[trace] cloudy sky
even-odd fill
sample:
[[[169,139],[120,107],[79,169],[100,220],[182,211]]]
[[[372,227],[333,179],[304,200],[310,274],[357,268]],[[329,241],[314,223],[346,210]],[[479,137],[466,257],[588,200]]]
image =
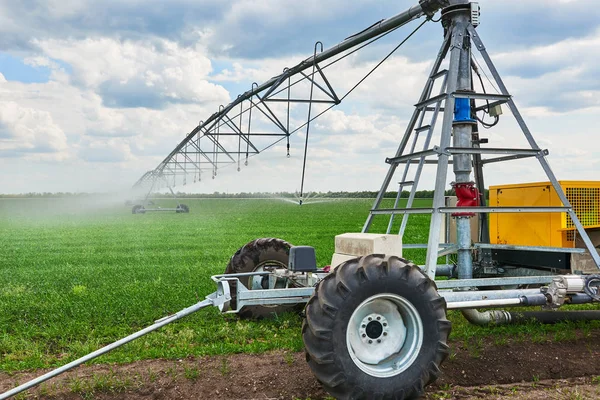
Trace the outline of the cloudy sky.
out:
[[[253,81],[262,82],[311,55],[317,39],[328,48],[375,22],[394,15],[416,4],[416,0],[299,1],[277,0],[103,0],[0,0],[0,193],[18,193],[36,191],[112,191],[130,187],[144,172],[154,168],[196,124],[250,88]],[[600,179],[600,13],[596,0],[483,0],[480,34],[541,147],[550,149],[550,161],[559,179]],[[441,41],[441,27],[431,21],[338,108],[318,119],[311,130],[306,190],[378,190],[386,170],[385,157],[393,156]],[[299,190],[304,136],[300,132],[292,141],[292,157],[288,159],[278,146],[254,158],[241,172],[226,169],[216,178],[177,189],[196,192],[289,191]],[[343,93],[419,24],[414,22],[341,64],[330,76]],[[489,184],[545,179],[538,164],[533,161],[507,163],[486,168]],[[494,147],[525,147],[507,108],[497,128],[483,133]],[[432,189],[432,170],[427,170],[421,188]]]

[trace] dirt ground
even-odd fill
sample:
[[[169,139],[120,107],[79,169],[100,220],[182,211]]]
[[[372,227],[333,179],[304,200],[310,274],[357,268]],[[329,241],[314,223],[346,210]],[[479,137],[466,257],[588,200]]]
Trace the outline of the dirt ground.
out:
[[[123,365],[104,365],[84,366],[52,380],[33,390],[28,398],[45,399],[245,399],[327,399],[327,394],[312,375],[304,359],[304,354],[279,351],[260,355],[241,354],[228,356],[193,358],[177,360],[152,360]],[[600,399],[600,331],[593,331],[572,341],[556,341],[534,342],[511,339],[499,346],[490,339],[451,342],[452,354],[442,367],[443,374],[438,381],[427,389],[425,399]],[[0,393],[41,373],[0,374]]]

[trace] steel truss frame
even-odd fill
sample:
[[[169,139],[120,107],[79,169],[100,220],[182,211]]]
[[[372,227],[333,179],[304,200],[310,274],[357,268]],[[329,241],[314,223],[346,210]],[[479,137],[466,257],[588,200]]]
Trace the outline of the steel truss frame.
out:
[[[134,188],[163,187],[163,181],[169,186],[174,186],[178,183],[186,184],[189,176],[193,176],[193,182],[200,181],[207,173],[213,180],[221,168],[235,165],[240,172],[242,164],[247,165],[250,158],[284,141],[287,147],[287,156],[290,157],[290,136],[300,131],[305,131],[304,158],[300,195],[301,200],[303,195],[307,145],[311,122],[340,103],[374,71],[373,69],[344,95],[338,95],[325,73],[327,68],[376,41],[409,22],[423,16],[432,17],[439,8],[449,5],[449,0],[421,0],[417,6],[388,19],[383,20],[360,32],[349,37],[337,45],[324,51],[322,42],[315,43],[313,56],[290,68],[285,68],[281,74],[260,85],[254,82],[250,90],[240,95],[227,106],[220,106],[219,111],[199,123],[168,155],[156,168],[147,172],[134,184]],[[291,110],[298,105],[308,105],[306,120],[294,123]],[[381,62],[375,68],[388,58],[428,20],[425,20]],[[312,108],[317,105],[326,106],[324,110],[317,113]]]
[[[447,255],[449,245],[453,253],[466,254],[472,251],[469,218],[458,218],[458,237],[467,235],[465,243],[452,244],[440,242],[440,232],[445,215],[451,213],[477,213],[484,215],[491,213],[533,213],[566,212],[572,220],[596,265],[600,270],[600,257],[557,180],[546,158],[549,152],[539,147],[508,91],[474,26],[468,20],[452,19],[452,23],[448,23],[445,37],[428,79],[395,155],[385,160],[390,167],[361,232],[369,232],[375,215],[390,215],[386,234],[390,234],[396,214],[403,215],[399,231],[400,236],[404,235],[408,219],[411,214],[431,214],[431,218],[428,242],[419,246],[427,249],[425,271],[430,278],[434,279],[439,257]],[[449,164],[455,165],[456,181],[466,183],[473,163],[480,193],[484,193],[481,165],[529,157],[537,158],[562,203],[563,207],[446,207],[444,197]],[[457,128],[454,112],[457,99],[484,100],[494,105],[507,104],[530,147],[526,149],[483,147],[471,140],[471,127],[468,131],[468,146],[450,146],[453,136],[456,144]],[[459,86],[459,81],[465,77],[464,69],[472,65],[471,42],[481,55],[501,93],[497,94],[477,93]],[[413,204],[423,169],[426,164],[436,165],[436,177],[433,204],[432,208],[414,208]],[[405,164],[393,209],[381,208],[382,201],[400,164]],[[431,142],[440,111],[443,115],[440,143],[432,146]],[[472,277],[472,260],[469,253],[466,267],[459,265],[459,279]],[[411,186],[411,191],[405,208],[398,207],[403,188]],[[435,83],[442,78],[440,94],[432,95]],[[457,163],[465,163],[469,164],[467,174],[456,168]],[[412,180],[407,180],[412,164],[417,164]],[[426,135],[421,149],[416,148],[420,135]],[[478,248],[491,249],[495,245],[485,244],[474,244]],[[442,63],[449,56],[449,69],[441,69]],[[537,248],[521,246],[521,250],[536,250]],[[490,158],[482,159],[481,155],[490,155]],[[480,110],[487,106],[480,106],[473,109]],[[466,275],[461,277],[461,267]],[[470,63],[464,62],[467,56]],[[424,125],[427,116],[429,122]]]

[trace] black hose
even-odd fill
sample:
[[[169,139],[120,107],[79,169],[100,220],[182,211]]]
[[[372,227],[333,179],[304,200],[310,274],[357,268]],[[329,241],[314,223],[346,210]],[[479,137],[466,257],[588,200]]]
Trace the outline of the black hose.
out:
[[[585,278],[584,291],[589,296],[596,301],[600,301],[600,275],[593,275]]]
[[[510,312],[510,323],[516,324],[530,321],[534,321],[545,324],[550,324],[567,321],[585,321],[600,320],[600,311],[591,310],[593,311],[584,310],[586,311],[546,311],[538,312],[534,311],[520,312]]]

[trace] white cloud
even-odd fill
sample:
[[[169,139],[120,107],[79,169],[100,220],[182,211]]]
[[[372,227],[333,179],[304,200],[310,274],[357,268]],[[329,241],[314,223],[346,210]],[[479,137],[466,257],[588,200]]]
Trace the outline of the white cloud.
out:
[[[88,142],[83,146],[79,152],[79,155],[84,161],[93,162],[120,163],[131,159],[131,152],[128,144],[120,140],[112,138],[108,140],[85,140]]]
[[[46,57],[40,56],[35,56],[33,57],[26,57],[24,60],[24,64],[29,65],[35,67],[48,67],[54,69],[59,69],[59,68],[58,64]]]
[[[216,75],[212,76],[212,80],[220,82],[235,82],[237,83],[247,81],[256,82],[263,81],[269,76],[269,72],[267,72],[265,67],[272,64],[264,61],[260,63],[262,68],[256,68],[248,65],[244,65],[240,62],[234,62],[231,69],[227,68],[222,70]],[[278,62],[282,62],[279,59]]]
[[[600,106],[600,85],[596,81],[596,77],[600,71],[600,30],[598,29],[588,36],[579,38],[570,38],[548,45],[532,47],[517,51],[494,54],[493,58],[500,71],[508,70],[508,74],[504,77],[513,89],[512,94],[525,100],[524,104],[529,107],[540,109],[544,109],[548,112],[556,112],[563,113],[578,109]]]
[[[163,108],[169,103],[191,103],[228,102],[228,93],[221,87],[206,81],[211,71],[211,62],[200,50],[181,47],[174,42],[166,40],[120,41],[109,38],[90,38],[82,40],[69,39],[65,40],[50,39],[33,41],[45,57],[63,61],[72,67],[70,82],[85,89],[90,89],[101,95],[106,104],[112,107],[136,107]]]
[[[5,156],[14,157],[24,153],[27,156],[32,153],[51,153],[54,159],[63,159],[69,156],[64,152],[67,148],[67,142],[65,134],[59,126],[54,122],[50,113],[29,108],[22,107],[15,102],[9,101],[0,101],[0,153]]]

